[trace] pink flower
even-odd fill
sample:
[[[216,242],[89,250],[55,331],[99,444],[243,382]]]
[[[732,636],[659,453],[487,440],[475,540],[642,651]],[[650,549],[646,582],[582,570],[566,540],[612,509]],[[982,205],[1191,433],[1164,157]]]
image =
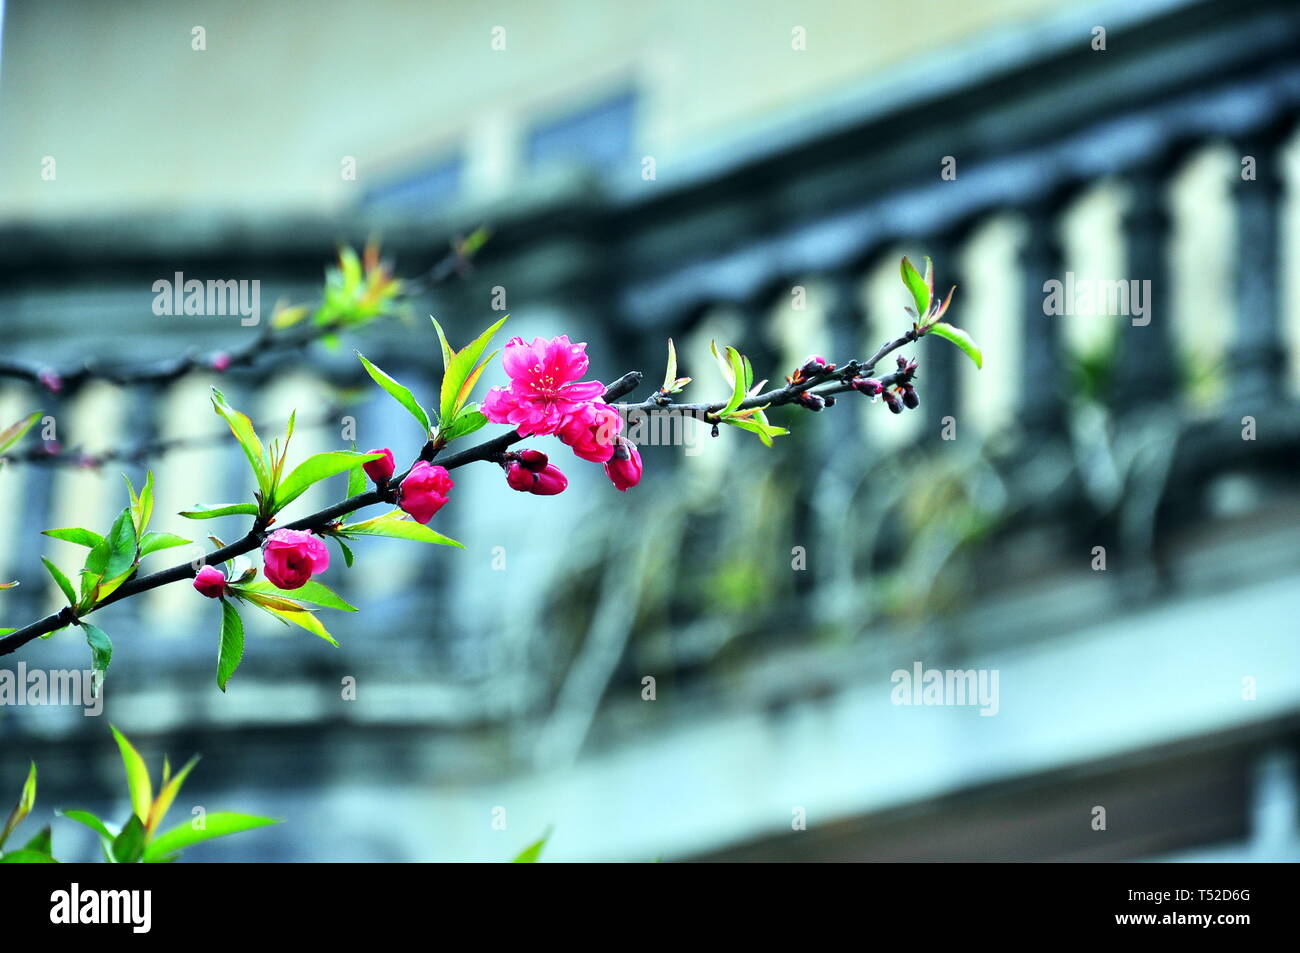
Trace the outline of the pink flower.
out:
[[[226,585],[226,577],[221,570],[213,566],[205,565],[197,574],[192,586],[202,595],[209,598],[217,598],[223,595]]]
[[[601,396],[606,388],[598,381],[576,381],[589,368],[584,343],[572,344],[565,334],[548,341],[538,337],[529,345],[516,336],[505,345],[502,361],[510,380],[509,387],[491,388],[483,403],[482,410],[490,421],[515,425],[520,436],[553,434],[557,432],[567,416],[577,410],[579,405]]]
[[[448,495],[454,484],[446,468],[421,461],[414,466],[401,485],[399,506],[419,523],[427,524],[434,514],[448,502]]]
[[[606,463],[614,453],[615,441],[623,426],[623,421],[619,411],[598,399],[581,405],[563,421],[558,434],[560,440],[571,448],[579,458],[593,462]]]
[[[324,541],[308,531],[281,529],[270,534],[263,546],[263,569],[268,580],[281,589],[290,590],[300,588],[314,575],[325,571],[329,564],[329,556]]]
[[[624,492],[638,484],[641,478],[643,469],[641,457],[636,446],[620,437],[611,458],[605,465],[607,475],[617,489]]]
[[[367,455],[381,453],[385,456],[380,459],[369,461],[363,464],[363,471],[376,483],[387,480],[392,477],[395,470],[395,462],[391,450],[385,449],[374,449],[367,451]]]

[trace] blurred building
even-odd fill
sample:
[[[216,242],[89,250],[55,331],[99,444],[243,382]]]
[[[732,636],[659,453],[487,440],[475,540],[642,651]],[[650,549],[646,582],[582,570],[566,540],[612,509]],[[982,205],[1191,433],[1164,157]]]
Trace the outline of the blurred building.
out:
[[[795,432],[767,451],[747,434],[688,432],[686,445],[645,447],[646,481],[624,497],[592,465],[570,462],[571,491],[545,501],[506,492],[493,467],[463,469],[437,528],[467,544],[464,552],[377,540],[326,579],[363,611],[329,620],[342,648],[251,620],[245,661],[224,696],[213,686],[218,615],[186,586],[171,586],[101,613],[116,646],[102,719],[64,708],[0,708],[0,781],[17,790],[28,758],[41,763],[41,808],[85,806],[125,815],[125,790],[105,722],[111,718],[157,761],[205,754],[186,791],[200,805],[283,816],[285,825],[194,850],[193,859],[503,860],[551,826],[550,859],[974,860],[1293,859],[1300,855],[1295,755],[1299,709],[1300,442],[1294,121],[1300,106],[1300,10],[1284,0],[928,3],[506,4],[490,9],[386,2],[320,5],[5,3],[0,73],[0,359],[102,365],[236,346],[258,332],[232,317],[154,315],[152,283],[173,276],[261,281],[262,303],[312,300],[336,245],[378,234],[401,275],[419,274],[480,224],[493,231],[470,271],[418,298],[413,315],[241,373],[191,375],[165,387],[122,388],[101,380],[51,393],[0,378],[0,423],[39,408],[56,419],[60,446],[96,453],[155,439],[197,438],[156,460],[159,529],[233,538],[239,522],[190,525],[169,513],[251,490],[244,463],[206,400],[214,381],[269,434],[298,409],[297,453],[345,446],[346,417],[357,420],[357,442],[412,457],[422,441],[360,373],[353,346],[431,400],[441,365],[428,311],[464,342],[508,308],[507,333],[587,339],[597,377],[639,368],[655,387],[672,336],[696,396],[722,395],[707,342],[735,343],[765,376],[779,380],[808,353],[863,357],[906,325],[897,260],[933,255],[941,286],[959,285],[951,317],[983,345],[982,372],[942,340],[919,343],[921,408],[898,417],[856,398],[824,414],[774,413]],[[0,577],[25,584],[0,596],[0,625],[20,625],[61,604],[39,557],[74,569],[77,547],[38,535],[48,526],[106,526],[125,500],[116,468],[140,482],[141,464],[95,470],[24,463],[0,471]],[[996,714],[972,705],[896,705],[894,673],[917,666],[997,676]],[[0,661],[59,668],[88,665],[87,648],[67,632]],[[1121,308],[1072,296],[1063,314],[1046,314],[1050,280],[1133,292]],[[57,828],[56,849],[92,855],[80,832]],[[342,487],[321,487],[295,505],[309,513]]]

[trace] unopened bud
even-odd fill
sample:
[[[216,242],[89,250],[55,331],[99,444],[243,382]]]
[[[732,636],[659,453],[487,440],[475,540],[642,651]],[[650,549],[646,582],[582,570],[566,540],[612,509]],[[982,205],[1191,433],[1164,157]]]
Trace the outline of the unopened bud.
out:
[[[511,463],[506,472],[507,482],[512,489],[522,492],[532,492],[538,480],[538,474],[518,463]]]
[[[919,404],[919,398],[913,386],[909,385],[904,387],[903,402],[906,407],[910,409],[916,409]]]
[[[517,456],[519,463],[528,470],[535,472],[540,472],[545,469],[549,462],[547,455],[543,452],[531,449],[526,449],[519,452]]]

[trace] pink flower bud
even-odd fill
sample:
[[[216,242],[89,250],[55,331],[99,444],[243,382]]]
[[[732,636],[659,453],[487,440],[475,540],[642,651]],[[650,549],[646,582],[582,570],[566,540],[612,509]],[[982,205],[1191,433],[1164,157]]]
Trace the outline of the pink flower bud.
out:
[[[54,371],[49,369],[45,369],[40,372],[38,376],[40,383],[48,389],[52,394],[57,394],[62,390],[63,382],[59,374]]]
[[[607,475],[617,489],[623,492],[639,484],[643,469],[641,457],[635,445],[620,438],[612,456],[605,466]]]
[[[526,449],[518,453],[518,461],[525,468],[534,472],[540,472],[546,467],[549,461],[547,455],[543,452],[531,449]]]
[[[614,408],[599,399],[581,405],[564,419],[557,433],[562,442],[571,447],[577,456],[587,461],[603,463],[609,460],[614,451],[614,445],[623,425],[622,417]]]
[[[833,365],[829,365],[825,358],[819,355],[810,355],[800,366],[799,371],[802,376],[806,377],[833,369]]]
[[[209,598],[217,598],[223,595],[226,587],[226,577],[221,570],[213,566],[205,565],[197,574],[193,582],[194,588],[202,595]]]
[[[230,367],[231,361],[230,356],[225,352],[218,352],[211,358],[211,367],[216,371],[220,373],[225,372]]]
[[[414,466],[401,485],[399,506],[419,523],[427,524],[434,514],[448,502],[449,494],[454,484],[446,468],[421,461]]]
[[[369,461],[363,464],[363,469],[369,478],[377,484],[392,477],[395,470],[394,458],[390,449],[374,449],[367,451],[367,455],[379,453],[384,454],[382,458]]]
[[[506,472],[507,483],[512,489],[522,492],[531,492],[537,483],[538,474],[521,463],[515,462],[509,465]]]
[[[324,541],[309,531],[282,529],[270,534],[263,546],[263,569],[268,580],[281,589],[290,590],[300,588],[314,575],[325,571],[329,564],[329,556]]]
[[[854,389],[866,396],[873,397],[880,395],[884,389],[880,380],[873,378],[859,378],[852,379],[851,385]]]
[[[561,493],[567,488],[568,482],[564,474],[555,466],[549,464],[540,472],[535,474],[536,482],[529,491],[535,495],[555,495]]]

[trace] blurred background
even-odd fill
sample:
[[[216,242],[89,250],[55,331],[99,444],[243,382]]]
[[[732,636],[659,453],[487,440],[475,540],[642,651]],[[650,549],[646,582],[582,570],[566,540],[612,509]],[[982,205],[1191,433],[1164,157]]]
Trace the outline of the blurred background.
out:
[[[939,284],[959,286],[949,317],[982,345],[980,372],[955,347],[931,338],[906,351],[920,359],[920,408],[898,417],[851,394],[824,415],[780,409],[772,421],[794,431],[766,450],[750,434],[691,432],[689,446],[646,446],[640,487],[625,495],[550,439],[531,444],[555,454],[572,486],[554,499],[511,493],[488,465],[456,472],[452,501],[433,524],[465,551],[375,539],[323,580],[363,609],[326,615],[341,648],[248,615],[246,659],[223,696],[214,685],[218,608],[181,584],[112,606],[95,619],[116,641],[102,716],[71,707],[0,707],[0,788],[16,798],[30,758],[41,766],[36,817],[85,806],[120,821],[130,811],[110,720],[148,757],[204,755],[173,813],[190,807],[264,813],[285,824],[194,848],[190,860],[506,860],[551,827],[545,860],[1291,860],[1300,857],[1300,270],[1296,268],[1300,9],[1289,0],[958,0],[594,4],[4,2],[0,54],[0,425],[40,408],[57,422],[57,444],[34,432],[0,474],[0,625],[19,626],[63,604],[39,563],[43,554],[71,572],[81,550],[38,534],[53,525],[104,529],[126,501],[119,473],[155,471],[159,496],[154,529],[234,539],[239,521],[191,523],[172,514],[197,502],[228,502],[252,494],[247,469],[207,389],[217,382],[268,438],[299,414],[295,455],[387,445],[410,460],[422,442],[413,424],[366,380],[354,346],[431,402],[442,368],[429,313],[459,345],[510,312],[504,333],[589,341],[593,377],[640,369],[655,387],[673,337],[695,400],[724,392],[708,342],[734,343],[779,382],[809,353],[863,358],[909,322],[898,260],[933,255]],[[481,226],[491,236],[468,265],[414,285],[401,315],[220,374],[203,367],[170,380],[114,384],[112,368],[243,347],[263,332],[274,302],[318,302],[339,244],[380,239],[399,276],[423,276]],[[264,326],[244,328],[236,316],[156,316],[154,281],[173,278],[259,280]],[[997,672],[999,709],[891,704],[892,672],[913,667]],[[1067,315],[1045,315],[1044,281],[1150,281],[1148,321],[1086,305]],[[74,631],[0,659],[48,669],[87,668],[90,652]],[[59,856],[93,858],[91,833],[59,821],[53,834]],[[304,515],[339,496],[341,479],[293,507]],[[31,381],[32,367],[66,378],[56,393]]]

